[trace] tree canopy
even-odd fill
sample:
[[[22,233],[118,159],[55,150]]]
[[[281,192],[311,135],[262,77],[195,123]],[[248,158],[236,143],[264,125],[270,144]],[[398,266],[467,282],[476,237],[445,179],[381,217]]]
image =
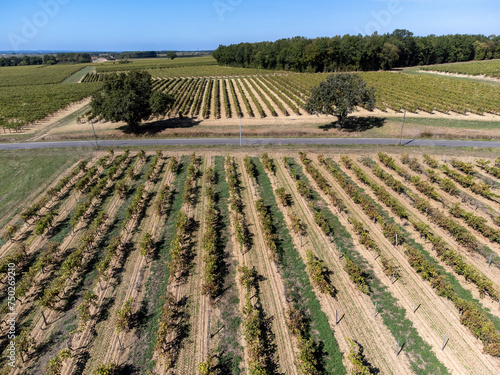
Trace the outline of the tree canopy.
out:
[[[127,123],[129,127],[136,128],[142,121],[154,116],[159,116],[165,114],[174,102],[173,97],[158,91],[153,91],[151,75],[144,71],[134,71],[127,73],[111,74],[105,79],[103,89],[92,97],[91,106],[93,115],[101,118],[105,120],[115,122],[122,121]]]
[[[176,53],[172,51],[168,51],[166,54],[166,58],[170,58],[172,60],[178,57]]]
[[[360,75],[356,74],[342,73],[344,74],[333,74],[327,77],[327,79],[311,90],[311,96],[306,105],[306,110],[311,114],[319,114],[334,115],[338,117],[338,126],[341,127],[349,113],[351,113],[359,106],[369,110],[373,110],[375,106],[375,90],[367,87]]]
[[[432,35],[420,37],[407,30],[395,30],[394,32],[381,35],[377,33],[370,35],[348,35],[310,39],[302,37],[297,37],[286,39],[281,39],[274,42],[242,43],[225,46],[221,45],[212,54],[220,65],[255,68],[286,70],[301,72],[331,72],[361,70],[366,71],[412,66],[438,64],[452,62],[500,58],[500,36],[468,35],[457,34],[440,36]]]

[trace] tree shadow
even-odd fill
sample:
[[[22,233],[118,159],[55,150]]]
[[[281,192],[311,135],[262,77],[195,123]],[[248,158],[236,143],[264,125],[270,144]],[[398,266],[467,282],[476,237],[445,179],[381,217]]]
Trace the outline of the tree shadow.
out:
[[[386,118],[375,117],[373,116],[358,117],[352,116],[353,117],[348,117],[340,124],[338,120],[318,127],[325,131],[332,129],[338,129],[347,132],[360,132],[368,130],[375,128],[379,128],[383,126],[386,122]]]
[[[200,124],[201,120],[197,121],[191,118],[186,117],[180,118],[177,117],[168,119],[149,122],[140,125],[136,127],[129,127],[128,125],[124,125],[118,128],[126,134],[143,135],[155,135],[167,129],[190,128]]]

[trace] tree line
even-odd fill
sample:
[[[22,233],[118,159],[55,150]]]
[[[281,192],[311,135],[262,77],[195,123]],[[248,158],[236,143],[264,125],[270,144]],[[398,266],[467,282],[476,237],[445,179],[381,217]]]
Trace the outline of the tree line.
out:
[[[286,70],[300,72],[330,72],[360,70],[365,71],[384,70],[400,67],[500,58],[500,36],[469,35],[463,34],[437,36],[431,35],[423,37],[415,36],[411,31],[398,29],[393,32],[380,35],[376,33],[367,36],[357,35],[349,35],[311,39],[299,37],[278,40],[273,42],[244,43],[228,45],[220,45],[212,54],[219,64],[240,67]]]
[[[23,56],[16,56],[4,57],[0,58],[0,66],[13,66],[36,65],[53,65],[59,63],[91,63],[91,57],[89,53],[76,53],[70,52],[72,53],[45,54],[43,57],[38,55],[30,56],[27,55]]]

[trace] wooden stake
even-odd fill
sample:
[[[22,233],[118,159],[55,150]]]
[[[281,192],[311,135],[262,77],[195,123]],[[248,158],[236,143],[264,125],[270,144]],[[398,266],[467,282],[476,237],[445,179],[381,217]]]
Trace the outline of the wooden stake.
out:
[[[339,259],[342,257],[341,248],[340,244],[339,247]]]
[[[413,310],[415,314],[416,311],[418,306],[417,305],[417,299],[415,299],[414,305],[414,309]]]
[[[120,338],[119,334],[117,334],[118,341],[120,349],[120,351],[123,351],[123,349]]]
[[[335,322],[336,326],[338,322],[338,313],[336,308],[335,310]],[[499,304],[500,306],[500,301]]]
[[[393,285],[394,282],[395,272],[393,272],[391,281]]]
[[[395,246],[399,245],[398,244],[398,234],[396,234],[395,241]]]
[[[45,325],[47,326],[48,325],[46,319],[45,315],[43,310],[41,310],[42,315],[44,322]]]
[[[446,335],[444,335],[442,347],[442,352],[444,350],[446,342]]]
[[[488,267],[490,267],[492,262],[492,254],[490,254],[489,262],[488,265],[489,263]]]
[[[377,304],[379,303],[375,302],[374,315],[374,319],[376,317],[377,309]]]

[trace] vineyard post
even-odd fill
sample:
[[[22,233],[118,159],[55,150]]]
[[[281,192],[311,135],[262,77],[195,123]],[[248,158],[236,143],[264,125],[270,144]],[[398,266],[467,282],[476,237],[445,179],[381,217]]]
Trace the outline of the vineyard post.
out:
[[[444,334],[443,342],[442,347],[442,351],[443,351],[446,345],[446,335]]]
[[[391,280],[391,283],[394,284],[395,272],[393,272]]]
[[[44,322],[45,326],[46,326],[48,325],[46,319],[45,315],[43,310],[41,310],[41,312]]]
[[[339,246],[339,259],[341,259],[342,255],[341,248],[340,244]]]
[[[336,326],[338,322],[338,316],[337,309],[335,309],[335,322]]]
[[[123,351],[123,348],[121,343],[120,336],[121,335],[117,334],[118,341],[120,349],[120,351]]]
[[[488,267],[490,267],[492,262],[492,255],[494,254],[490,254],[489,263],[488,262]]]
[[[413,308],[414,313],[415,313],[418,307],[417,304],[417,299],[415,299],[414,306],[414,310]]]
[[[375,302],[374,313],[374,318],[376,318],[377,310],[377,306],[378,302]]]
[[[137,274],[137,289],[139,289],[140,288],[140,284],[139,271]]]
[[[399,245],[398,244],[398,235],[396,232],[395,239],[395,246]]]

